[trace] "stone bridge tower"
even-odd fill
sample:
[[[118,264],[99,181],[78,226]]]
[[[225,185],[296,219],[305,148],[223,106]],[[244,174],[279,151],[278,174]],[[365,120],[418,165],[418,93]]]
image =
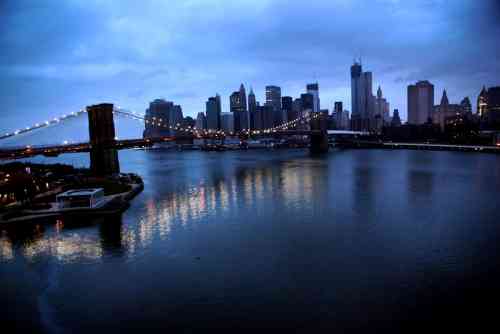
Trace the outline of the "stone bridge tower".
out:
[[[322,113],[315,113],[318,117],[313,117],[310,122],[310,128],[311,132],[310,139],[310,152],[313,154],[318,154],[327,153],[329,149],[328,136],[327,130],[328,128],[328,123],[327,116]]]
[[[115,132],[113,114],[113,104],[105,103],[89,106],[87,108],[89,126],[89,137],[91,146],[90,155],[91,170],[94,175],[99,176],[104,176],[114,174],[120,172],[118,153],[115,147],[116,142],[115,137]]]

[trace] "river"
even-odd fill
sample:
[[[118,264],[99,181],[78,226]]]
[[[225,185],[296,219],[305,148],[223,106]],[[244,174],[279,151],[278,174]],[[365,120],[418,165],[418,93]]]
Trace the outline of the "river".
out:
[[[234,333],[265,327],[287,331],[309,332],[320,328],[348,332],[398,331],[427,324],[445,329],[451,325],[478,326],[494,320],[495,312],[481,301],[497,299],[494,289],[499,281],[500,235],[500,156],[474,153],[386,150],[338,150],[321,157],[311,157],[306,150],[210,152],[120,151],[121,171],[138,173],[143,177],[145,188],[122,216],[76,225],[63,221],[0,232],[0,299],[3,305],[0,319],[4,325],[15,323],[19,332],[75,333],[102,332],[107,333],[185,331],[211,328]],[[53,158],[38,158],[34,161],[66,162],[81,166],[89,165],[87,155],[74,154]]]

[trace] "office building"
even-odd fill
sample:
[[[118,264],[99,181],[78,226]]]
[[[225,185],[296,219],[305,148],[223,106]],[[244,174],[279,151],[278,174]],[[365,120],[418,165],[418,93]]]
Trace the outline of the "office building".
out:
[[[375,100],[374,109],[374,127],[377,131],[381,131],[382,127],[390,122],[390,116],[389,114],[390,106],[386,99],[383,96],[382,90],[379,85],[377,92],[377,96]]]
[[[221,127],[221,102],[220,97],[218,94],[214,97],[210,97],[207,101],[206,104],[206,108],[207,128],[209,130],[219,130]]]
[[[407,92],[408,118],[408,124],[420,125],[428,122],[433,119],[434,95],[434,86],[428,81],[420,81],[413,85],[409,85]]]
[[[319,91],[319,87],[318,83],[314,83],[312,84],[308,84],[306,85],[306,89],[307,93],[312,95],[313,97],[313,106],[312,111],[318,113],[320,110],[320,104]]]
[[[308,93],[301,94],[301,98],[300,96],[302,110],[303,116],[304,114],[304,112],[312,112],[314,108],[314,97],[312,94]]]
[[[374,108],[375,98],[372,92],[372,72],[362,72],[362,66],[360,62],[355,62],[351,67],[351,98],[352,108],[351,121],[353,130],[370,131],[374,126]]]
[[[247,109],[247,105],[246,94],[245,89],[242,83],[239,90],[234,92],[230,96],[230,110],[233,114],[234,120],[234,131],[239,132],[245,130],[249,128],[249,119]]]
[[[444,90],[443,93],[440,104],[435,106],[433,111],[432,118],[433,123],[440,126],[441,130],[444,131],[446,124],[452,121],[458,117],[463,117],[465,114],[465,112],[460,104],[450,104],[448,99],[446,90]]]
[[[281,108],[281,88],[277,86],[267,86],[265,87],[266,93],[266,100],[265,105],[270,106],[275,110],[277,110]]]
[[[486,130],[493,130],[497,131],[500,130],[500,87],[492,87],[487,89],[484,88],[479,97],[478,100],[481,104],[478,108],[481,118],[482,128]]]
[[[281,100],[283,114],[286,115],[286,121],[292,121],[296,119],[297,118],[297,114],[295,114],[293,107],[293,98],[289,96],[283,96]]]
[[[257,106],[258,106],[255,95],[252,88],[251,87],[248,97],[248,109],[249,123],[249,127],[250,129],[254,129],[256,128],[255,123],[255,118],[257,110]]]
[[[197,115],[195,126],[196,128],[200,130],[204,130],[207,129],[207,119],[204,112],[199,112]]]
[[[483,116],[485,114],[487,107],[487,98],[488,92],[485,86],[483,86],[482,90],[479,95],[477,101],[477,113],[479,116]]]
[[[234,113],[230,112],[228,113],[221,113],[221,129],[227,134],[234,132]]]
[[[154,101],[150,102],[149,106],[146,110],[145,117],[145,129],[143,134],[144,138],[168,136],[174,133],[168,128],[173,124],[172,116],[173,116],[174,103],[163,99],[155,99]]]

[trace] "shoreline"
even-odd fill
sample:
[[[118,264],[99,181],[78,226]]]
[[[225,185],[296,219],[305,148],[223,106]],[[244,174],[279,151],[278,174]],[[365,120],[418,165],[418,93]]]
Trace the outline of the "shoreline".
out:
[[[4,219],[2,215],[0,215],[0,226],[9,226],[15,223],[20,223],[35,222],[46,219],[51,219],[59,217],[64,217],[83,218],[91,216],[102,216],[118,214],[127,210],[130,205],[130,201],[143,191],[144,187],[144,183],[131,183],[132,189],[127,192],[108,196],[108,201],[102,207],[96,208],[76,208],[40,210],[35,210],[23,209],[19,211],[20,216]]]

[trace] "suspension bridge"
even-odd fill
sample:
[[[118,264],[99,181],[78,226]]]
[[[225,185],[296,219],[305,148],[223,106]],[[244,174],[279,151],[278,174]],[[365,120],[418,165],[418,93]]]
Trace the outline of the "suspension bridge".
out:
[[[241,138],[269,136],[277,137],[294,136],[309,136],[311,151],[316,153],[327,152],[328,144],[326,120],[321,114],[308,113],[296,119],[281,124],[275,127],[255,130],[247,129],[237,133],[227,132],[217,129],[203,129],[179,124],[171,125],[162,118],[150,117],[117,107],[112,104],[99,104],[48,120],[23,128],[0,135],[0,142],[36,133],[43,129],[57,132],[58,127],[66,123],[86,115],[88,115],[89,141],[71,142],[65,141],[61,144],[40,144],[32,143],[25,145],[0,148],[0,159],[20,159],[38,155],[53,156],[69,153],[89,152],[91,157],[91,169],[98,174],[114,173],[119,171],[119,165],[116,150],[146,147],[163,142],[173,142],[184,139],[223,139],[228,136],[237,136]],[[118,139],[115,133],[114,116],[131,119],[153,127],[170,130],[168,136],[145,138]],[[301,130],[295,129],[301,124],[307,124],[307,129]],[[35,136],[33,142],[37,141]]]

